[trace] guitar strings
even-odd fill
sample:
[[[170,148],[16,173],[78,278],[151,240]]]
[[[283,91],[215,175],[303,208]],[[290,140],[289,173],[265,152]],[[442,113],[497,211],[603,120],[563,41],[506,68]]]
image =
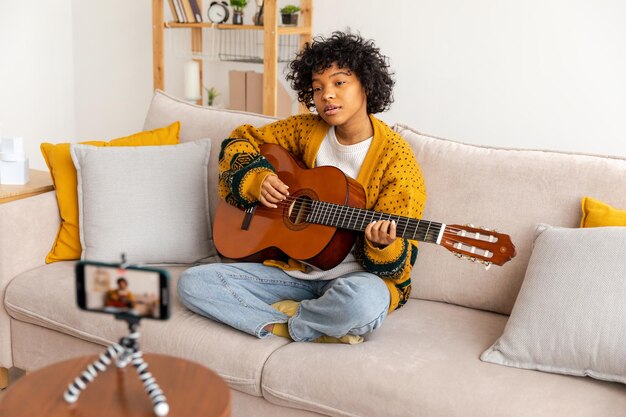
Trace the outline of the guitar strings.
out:
[[[494,262],[493,253],[483,246],[488,245],[492,243],[485,241],[481,241],[483,247],[470,244],[466,241],[462,241],[458,239],[458,233],[464,229],[452,228],[446,226],[444,233],[446,247],[453,246],[449,249],[456,253],[470,256],[488,262]],[[418,220],[394,215],[390,215],[398,218],[397,225],[398,229],[402,228],[403,221],[406,223],[402,234],[413,234],[413,238],[418,240],[427,241],[428,231],[424,232],[423,240],[419,238],[418,228],[420,227]],[[295,201],[292,208],[294,210],[301,210],[306,218],[312,212],[325,210],[323,208],[315,207],[298,200],[297,197],[288,197],[287,199],[277,203],[277,206],[286,206],[290,203],[288,200]],[[264,216],[278,218],[283,216],[282,212],[262,206],[264,209]],[[346,210],[353,209],[361,211],[366,210],[347,206],[342,206],[331,203],[323,202],[319,202],[323,204],[329,205],[328,210],[339,207],[345,207]],[[355,226],[361,220],[365,219],[367,212],[362,217],[360,212],[356,217]],[[484,254],[477,253],[463,248],[464,245],[467,248],[474,248],[484,251]],[[417,223],[415,228],[409,226],[411,221]],[[319,213],[323,217],[328,217],[329,213]],[[433,233],[439,234],[440,230],[433,229]],[[349,224],[354,220],[352,215],[348,222]],[[337,213],[329,215],[334,219]],[[488,257],[486,252],[491,252],[492,256]],[[382,215],[388,215],[385,213],[379,213]],[[455,245],[462,245],[456,248]]]
[[[456,251],[461,251],[469,256],[472,256],[479,259],[491,262],[495,261],[494,260],[494,253],[484,248],[478,247],[474,245],[470,245],[465,242],[459,241],[450,237],[447,241],[447,242],[451,243],[453,247]],[[464,245],[469,248],[469,247],[473,247],[485,252],[485,254],[476,253],[472,253],[472,252],[462,248],[464,247],[458,248],[454,247],[454,244],[459,244]],[[487,256],[487,252],[493,253],[491,257]],[[456,252],[459,253],[461,252]]]
[[[483,246],[487,245],[491,247],[492,243],[485,241],[481,241],[482,247],[470,244],[466,241],[462,241],[458,239],[459,235],[455,232],[450,232],[447,226],[444,231],[444,235],[446,243],[452,246],[452,250],[458,253],[467,254],[482,260],[493,262],[493,255],[490,259],[486,254],[475,253],[461,248],[454,247],[455,244],[465,245],[467,248],[474,247],[483,251],[489,250]],[[267,208],[264,211],[264,215],[277,218],[282,217],[282,213],[277,211]],[[417,233],[417,229],[409,228],[408,229],[409,234],[413,233],[415,239],[417,236],[419,240],[427,241],[426,236],[428,235],[424,234],[424,239],[419,239],[419,233]],[[450,228],[450,230],[461,230],[463,229]],[[401,228],[402,224],[398,222],[399,228]],[[409,218],[402,218],[408,220],[413,220]],[[358,217],[357,224],[360,219],[360,217]],[[403,232],[406,233],[407,229]]]
[[[320,219],[326,219],[330,222],[337,223],[340,219],[343,226],[345,218],[348,215],[348,211],[352,211],[347,220],[347,225],[361,223],[361,228],[364,228],[365,221],[369,215],[373,219],[378,216],[380,221],[384,216],[391,220],[395,220],[401,229],[404,222],[403,234],[407,230],[415,236],[419,230],[420,224],[420,220],[386,213],[382,213],[355,207],[346,206],[314,200],[323,206],[314,208],[312,201],[310,204],[301,200],[295,199],[296,201],[291,208],[307,219],[312,212],[315,218]],[[289,198],[278,203],[279,206],[291,205]],[[434,222],[428,222],[432,225]],[[415,225],[410,224],[417,222]]]
[[[373,213],[382,216],[397,217],[397,230],[402,229],[401,235],[412,234],[414,239],[428,241],[428,228],[423,234],[423,239],[419,238],[420,220],[384,213],[375,212],[364,209],[347,206],[343,206],[332,203],[324,202],[317,200],[311,200],[327,206],[325,207],[312,207],[312,205],[296,197],[286,197],[288,198],[276,204],[281,207],[289,205],[293,202],[292,210],[299,211],[306,218],[311,213],[318,211],[322,218],[329,217],[333,220],[336,220],[337,214],[341,215],[345,213],[337,213],[335,209],[346,210],[358,210],[355,217],[353,212],[348,221],[348,225],[354,221],[354,226],[361,220],[363,228],[364,221],[368,214]],[[458,234],[464,230],[462,229],[446,226],[444,233],[447,242],[453,245],[457,244],[464,245],[468,247],[476,247],[476,245],[467,244],[467,241],[461,241],[457,239]],[[463,251],[485,261],[492,261],[492,259],[478,253],[472,253],[469,251]],[[272,217],[282,217],[282,213],[272,210],[263,210]],[[441,224],[438,224],[439,230],[433,228],[433,232],[439,234],[440,230]],[[481,241],[482,246],[490,244],[492,242]],[[488,251],[483,247],[477,247],[477,249]],[[468,236],[462,236],[475,240],[479,240]],[[461,250],[459,247],[454,249]]]
[[[420,226],[421,219],[414,219],[396,215],[371,211],[365,209],[347,206],[343,206],[318,200],[313,200],[305,201],[297,196],[289,196],[285,199],[275,204],[280,208],[293,204],[292,210],[299,211],[304,217],[308,217],[313,212],[318,212],[321,217],[331,216],[334,220],[337,214],[341,215],[343,213],[337,213],[336,208],[348,210],[358,210],[356,215],[355,226],[358,221],[363,222],[368,215],[372,212],[372,220],[377,214],[380,218],[387,216],[391,220],[395,220],[398,226],[402,221],[407,223],[404,228],[404,232],[408,231],[415,236]],[[326,210],[331,211],[335,209],[334,213],[323,213],[324,208],[317,207],[312,207],[312,202],[317,202],[329,206]],[[448,232],[457,233],[461,233],[464,229],[446,226],[444,233]],[[414,229],[408,227],[411,222],[418,222]],[[353,213],[348,223],[353,220]],[[432,224],[433,222],[428,222]]]
[[[385,216],[390,217],[396,217],[397,223],[398,225],[402,219],[408,222],[418,222],[417,227],[414,231],[416,232],[420,225],[418,224],[424,220],[409,218],[392,214],[375,212],[360,208],[339,205],[318,200],[310,200],[311,202],[315,201],[327,205],[331,205],[334,207],[329,207],[328,210],[339,207],[341,211],[343,206],[348,210],[351,209],[360,211],[356,216],[356,221],[363,220],[367,217],[368,213],[374,213],[380,216],[381,218]],[[302,206],[306,204],[303,200],[298,197],[289,196],[284,200],[278,203],[277,206],[281,206],[290,205],[295,200],[293,207],[294,210],[301,211],[306,218],[311,212],[325,210],[322,208],[312,208],[310,203],[303,211]],[[446,226],[446,231],[457,233],[461,233],[464,229]],[[323,217],[329,215],[326,213],[318,213]],[[332,214],[333,218],[337,213],[336,212]],[[361,213],[361,211],[366,211],[366,213]],[[428,222],[432,224],[436,222]]]
[[[334,208],[339,207],[340,211],[344,206],[347,210],[351,209],[360,211],[356,215],[356,222],[364,220],[370,213],[374,213],[380,217],[379,221],[384,217],[389,217],[390,220],[395,220],[398,225],[402,222],[417,222],[417,228],[420,228],[420,222],[424,222],[425,220],[409,218],[402,216],[392,214],[375,212],[360,208],[337,205],[333,203],[323,202],[316,200],[320,202],[321,204],[332,205],[328,210],[332,210]],[[302,207],[305,203],[300,200],[296,197],[293,198],[290,197],[278,203],[278,205],[284,205],[291,204],[291,201],[296,200],[293,206],[293,210],[301,210],[306,217],[313,211],[323,211],[323,208],[313,208],[308,205],[303,211]],[[463,231],[463,229],[447,226],[446,227],[446,232],[451,231],[449,232],[459,233]],[[328,213],[319,212],[320,216],[324,217],[329,215]],[[334,218],[337,212],[330,214]],[[365,214],[361,212],[365,210]],[[428,222],[432,224],[436,222]],[[338,213],[341,215],[344,213]]]
[[[444,231],[444,236],[448,242],[455,243],[459,243],[464,244],[468,246],[467,241],[458,240],[458,234],[453,230],[462,231],[462,229],[450,228],[446,227]],[[267,217],[273,217],[278,218],[282,217],[282,213],[276,211],[270,210],[266,210],[263,214]],[[417,233],[418,229],[410,228],[408,226],[406,231],[408,235],[413,234],[418,237],[421,233]],[[401,230],[403,223],[397,223],[397,228]],[[484,240],[484,244],[488,245],[491,243]],[[311,224],[318,224],[320,223],[311,222]],[[361,219],[358,218],[355,224]],[[472,239],[471,236],[467,238]],[[437,230],[437,235],[439,232]]]
[[[460,244],[468,246],[468,247],[473,246],[479,248],[477,249],[486,250],[485,245],[492,246],[494,242],[483,241],[467,236],[468,239],[472,239],[481,242],[482,247],[477,247],[476,245],[472,245],[468,244],[467,240],[463,241],[459,240],[457,232],[461,231],[464,229],[450,228],[446,227],[444,231],[444,236],[447,242],[451,244]],[[404,235],[408,230],[408,235],[413,234],[413,238],[419,237],[418,229],[416,228],[407,227],[403,232]],[[282,217],[282,213],[276,211],[270,210],[266,210],[265,213],[272,217]],[[482,259],[489,260],[489,259],[479,254],[474,254],[474,256]],[[402,228],[402,223],[398,222],[398,228]],[[424,240],[426,240],[427,235],[424,233]],[[355,224],[361,219],[358,217]],[[437,234],[440,232],[436,230]],[[405,218],[403,219],[413,220]]]

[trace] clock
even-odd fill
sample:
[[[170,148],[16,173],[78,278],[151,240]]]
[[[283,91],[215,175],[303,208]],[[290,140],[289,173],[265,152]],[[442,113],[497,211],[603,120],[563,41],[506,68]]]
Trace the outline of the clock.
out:
[[[229,13],[228,4],[224,1],[214,1],[211,2],[207,12],[208,18],[212,23],[218,24],[223,23],[227,21],[229,17]]]

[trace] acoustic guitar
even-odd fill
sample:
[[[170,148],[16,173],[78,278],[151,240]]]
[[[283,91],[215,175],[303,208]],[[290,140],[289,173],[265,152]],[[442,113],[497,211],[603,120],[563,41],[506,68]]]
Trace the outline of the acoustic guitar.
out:
[[[325,166],[309,169],[280,146],[273,144],[265,144],[260,147],[261,152],[274,167],[279,178],[289,186],[290,195],[275,208],[269,208],[259,204],[245,211],[231,205],[222,200],[218,206],[213,227],[215,245],[220,255],[236,260],[260,262],[266,259],[285,259],[289,257],[324,270],[332,269],[345,258],[353,246],[359,232],[363,232],[369,223],[380,220],[395,220],[397,237],[440,245],[462,258],[481,263],[488,269],[492,264],[501,266],[516,255],[515,247],[509,236],[495,231],[471,226],[451,225],[389,214],[365,209],[365,192],[360,184],[335,167]]]

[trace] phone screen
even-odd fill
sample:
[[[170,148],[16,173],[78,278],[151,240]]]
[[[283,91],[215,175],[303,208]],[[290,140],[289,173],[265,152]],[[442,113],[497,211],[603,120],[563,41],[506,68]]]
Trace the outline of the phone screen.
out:
[[[121,269],[119,266],[82,262],[77,265],[77,296],[79,306],[86,310],[114,314],[125,313],[144,318],[159,319],[167,319],[169,315],[168,281],[164,271],[136,268]]]

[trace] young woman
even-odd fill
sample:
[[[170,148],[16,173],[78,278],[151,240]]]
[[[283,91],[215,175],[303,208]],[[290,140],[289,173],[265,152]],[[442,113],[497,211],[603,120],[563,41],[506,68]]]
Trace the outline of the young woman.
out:
[[[328,38],[318,37],[305,47],[291,64],[287,78],[298,95],[298,99],[317,113],[297,115],[259,128],[248,125],[240,126],[223,142],[220,157],[220,195],[229,203],[245,209],[258,203],[276,209],[289,195],[289,189],[276,175],[272,166],[259,152],[259,144],[277,143],[310,167],[333,165],[358,181],[365,188],[367,209],[414,218],[421,217],[426,196],[423,178],[411,149],[404,139],[372,115],[388,109],[393,100],[392,91],[394,83],[387,60],[372,41],[355,34],[336,32]],[[417,243],[396,237],[396,224],[388,220],[370,223],[344,261],[332,270],[322,271],[291,259],[287,262],[268,260],[263,263],[210,264],[191,268],[183,273],[178,283],[178,293],[182,303],[194,312],[221,322],[258,337],[264,337],[272,333],[299,341],[337,341],[357,343],[363,340],[361,336],[379,328],[388,314],[407,302],[411,287],[410,272],[417,255]]]

